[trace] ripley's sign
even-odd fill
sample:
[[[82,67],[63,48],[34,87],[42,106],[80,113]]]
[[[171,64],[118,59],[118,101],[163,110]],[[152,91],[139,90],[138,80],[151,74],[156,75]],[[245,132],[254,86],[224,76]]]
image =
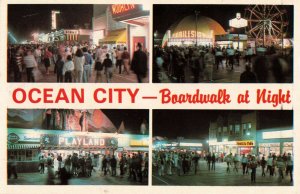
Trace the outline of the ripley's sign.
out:
[[[46,135],[42,135],[41,138],[41,146],[48,147],[66,147],[87,148],[91,147],[95,148],[116,147],[118,146],[118,142],[116,138],[102,138],[86,136],[68,136],[52,135],[48,134]]]

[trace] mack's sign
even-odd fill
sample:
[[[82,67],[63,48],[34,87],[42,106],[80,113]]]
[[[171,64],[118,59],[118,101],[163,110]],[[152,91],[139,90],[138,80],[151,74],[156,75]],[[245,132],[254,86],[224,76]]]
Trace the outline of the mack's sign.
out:
[[[47,147],[55,146],[58,147],[75,147],[84,148],[95,147],[99,148],[110,147],[116,147],[118,146],[118,142],[116,138],[102,138],[86,136],[70,136],[50,135],[42,135],[41,138],[41,145]]]
[[[238,146],[254,146],[254,141],[252,140],[247,140],[245,141],[237,141],[236,144]]]

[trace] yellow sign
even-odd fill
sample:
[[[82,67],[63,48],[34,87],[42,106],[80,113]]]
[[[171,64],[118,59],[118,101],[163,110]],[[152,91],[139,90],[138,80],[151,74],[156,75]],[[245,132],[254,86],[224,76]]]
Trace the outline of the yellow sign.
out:
[[[148,140],[130,140],[130,146],[135,146],[148,147],[149,143],[148,144]]]
[[[196,31],[192,30],[185,30],[187,31],[182,31],[176,32],[172,34],[172,38],[196,38]],[[211,38],[209,39],[213,38],[213,33],[209,34],[206,34],[199,31],[197,31],[197,38]]]
[[[236,141],[236,145],[239,146],[254,146],[254,141],[252,140],[246,140],[244,141]]]

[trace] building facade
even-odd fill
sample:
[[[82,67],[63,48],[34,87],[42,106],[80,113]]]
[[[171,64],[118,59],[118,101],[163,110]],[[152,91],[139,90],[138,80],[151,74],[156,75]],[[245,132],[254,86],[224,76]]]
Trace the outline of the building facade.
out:
[[[37,172],[39,165],[39,157],[42,155],[46,155],[49,153],[56,154],[60,154],[64,157],[71,154],[76,153],[79,155],[84,155],[92,153],[97,156],[107,154],[111,155],[115,154],[117,158],[124,153],[128,154],[139,151],[144,152],[148,152],[148,147],[149,139],[148,135],[139,135],[111,133],[67,131],[59,130],[24,129],[16,128],[9,128],[8,133],[7,152],[9,160],[17,161],[18,172]]]
[[[292,139],[293,128],[292,126],[278,127],[279,128],[262,129],[260,119],[263,115],[263,113],[258,111],[250,111],[245,113],[235,112],[231,112],[227,115],[223,116],[219,116],[217,120],[210,123],[209,134],[209,151],[211,152],[228,154],[229,153],[242,155],[243,154],[251,154],[258,155],[262,154],[266,156],[270,154],[275,154],[277,155],[285,153],[293,153],[293,137]]]

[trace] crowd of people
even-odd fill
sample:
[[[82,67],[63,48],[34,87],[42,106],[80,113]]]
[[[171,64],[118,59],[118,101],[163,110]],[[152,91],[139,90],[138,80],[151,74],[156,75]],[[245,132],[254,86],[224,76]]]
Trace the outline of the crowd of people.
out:
[[[79,177],[83,178],[95,176],[100,175],[101,177],[108,176],[126,178],[130,181],[143,183],[143,180],[146,180],[148,176],[148,153],[139,152],[135,153],[127,154],[97,154],[89,153],[81,154],[75,153],[67,155],[60,153],[54,153],[52,152],[47,154],[42,152],[39,157],[39,170],[38,168],[40,174],[47,174],[47,180],[46,184],[49,185],[58,184],[67,185],[70,179]],[[16,180],[18,178],[17,173],[16,162],[12,160],[8,162],[8,178],[10,178],[12,174]]]
[[[44,44],[40,45],[36,44],[20,45],[8,45],[8,75],[13,75],[13,82],[21,82],[25,80],[22,76],[26,71],[26,81],[29,82],[34,82],[38,80],[43,76],[47,76],[51,75],[56,74],[56,82],[75,82],[82,83],[91,82],[92,73],[96,74],[94,82],[102,82],[102,76],[108,83],[112,81],[113,72],[128,75],[133,73],[136,75],[138,82],[143,82],[143,79],[146,78],[148,71],[148,52],[143,47],[141,43],[137,44],[136,50],[133,54],[132,59],[126,47],[120,44],[110,50],[107,45],[92,47],[86,43],[84,44],[75,43],[73,44],[62,43],[58,44]],[[54,69],[54,73],[50,72],[50,68]]]
[[[127,154],[123,154],[119,157],[116,155],[108,155],[110,154],[103,155],[87,153],[83,155],[76,153],[62,157],[62,154],[57,154],[49,153],[47,157],[43,156],[44,155],[40,156],[40,173],[44,173],[44,165],[46,164],[48,168],[48,184],[53,184],[53,180],[57,177],[60,178],[62,184],[67,184],[67,180],[73,177],[90,177],[94,174],[100,173],[102,177],[103,176],[123,177],[127,178],[131,181],[138,182],[142,183],[144,178],[148,176],[148,153],[139,152],[126,155]]]
[[[153,151],[153,175],[163,176],[167,175],[172,176],[176,175],[180,176],[192,174],[201,175],[201,170],[206,169],[212,172],[216,172],[216,167],[219,172],[225,169],[219,166],[215,167],[217,163],[222,164],[220,163],[226,164],[226,173],[230,173],[232,172],[237,174],[241,171],[241,175],[246,175],[250,174],[251,183],[256,183],[256,172],[257,168],[261,168],[261,177],[265,177],[268,172],[270,177],[277,176],[280,183],[283,180],[285,175],[290,177],[290,182],[293,183],[293,158],[290,153],[286,154],[280,155],[271,154],[268,156],[261,155],[257,156],[249,154],[247,155],[243,154],[241,155],[229,153],[229,154],[222,153],[218,154],[218,153],[199,154],[193,151]],[[200,162],[200,161],[202,161],[202,167]]]
[[[243,52],[230,46],[224,47],[219,46],[215,47],[207,46],[170,46],[162,47],[158,46],[154,47],[153,60],[153,82],[157,83],[164,82],[177,82],[179,83],[192,82],[196,83],[201,82],[215,82],[214,73],[223,70],[232,71],[243,64],[243,68],[245,71],[241,73],[239,82],[244,83],[288,83],[293,82],[292,78],[293,72],[293,50],[289,49],[283,56],[280,49],[276,49],[274,45],[268,47],[260,47],[255,50],[255,49],[249,46]],[[187,72],[192,75],[193,78],[191,82],[186,78]]]

